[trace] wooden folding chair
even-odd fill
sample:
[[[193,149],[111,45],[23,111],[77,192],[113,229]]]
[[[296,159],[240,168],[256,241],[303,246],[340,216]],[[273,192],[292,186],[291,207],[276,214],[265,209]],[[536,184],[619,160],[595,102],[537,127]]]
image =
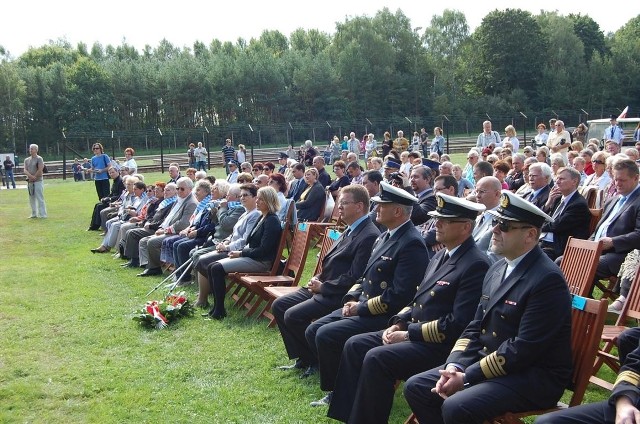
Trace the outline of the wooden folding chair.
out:
[[[591,217],[590,224],[590,234],[594,234],[597,225],[601,217],[603,212],[603,208],[598,208],[594,209],[590,208]]]
[[[602,241],[597,242],[569,237],[560,266],[569,287],[570,292],[579,296],[588,296],[594,279],[602,248]]]
[[[310,227],[308,223],[299,223],[293,238],[291,250],[285,266],[282,275],[263,275],[249,274],[239,277],[237,284],[245,289],[243,294],[239,296],[235,305],[244,307],[248,310],[245,316],[250,316],[255,313],[262,300],[258,295],[258,287],[270,285],[281,286],[297,286],[302,274],[310,245]]]
[[[582,401],[589,382],[589,378],[597,351],[607,312],[607,301],[603,299],[596,300],[574,295],[572,311],[572,331],[571,340],[573,368],[569,390],[573,392],[568,405],[561,402],[554,408],[514,413],[510,412],[489,421],[495,424],[502,424],[523,423],[522,418],[534,415],[538,415],[573,406],[579,405]],[[413,413],[404,424],[417,424],[418,422]]]
[[[268,327],[273,327],[275,324],[275,319],[272,313],[270,312],[273,302],[278,298],[294,292],[299,289],[298,284],[290,286],[274,285],[272,284],[268,286],[257,286],[258,295],[265,300],[265,303],[258,315],[268,319],[269,321]],[[322,272],[322,263],[325,256],[328,251],[340,234],[336,229],[327,229],[324,236],[324,240],[318,256],[317,263],[313,273],[314,277]]]
[[[629,328],[629,320],[640,320],[640,272],[637,272],[632,282],[630,290],[620,315],[614,325],[605,325],[603,331],[601,339],[603,343],[603,347],[597,352],[597,357],[594,364],[591,382],[601,387],[612,389],[613,384],[601,378],[596,376],[603,365],[607,365],[616,375],[619,371],[621,366],[619,357],[611,352],[617,345],[618,338],[621,333]],[[636,322],[633,326],[637,326]]]
[[[584,186],[579,189],[579,192],[585,199],[589,208],[597,208],[597,204],[599,200],[599,191],[602,191],[596,186]],[[600,194],[601,199],[602,194]]]

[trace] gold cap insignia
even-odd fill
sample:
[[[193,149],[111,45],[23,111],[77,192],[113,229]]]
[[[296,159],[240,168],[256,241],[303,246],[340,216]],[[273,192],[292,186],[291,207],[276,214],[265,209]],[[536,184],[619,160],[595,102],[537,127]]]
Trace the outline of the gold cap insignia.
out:
[[[509,205],[509,198],[507,195],[503,194],[502,193],[502,197],[500,202],[500,206],[503,208],[507,208]]]
[[[438,208],[443,208],[445,204],[445,203],[444,199],[440,196],[436,196],[437,200],[437,204]]]

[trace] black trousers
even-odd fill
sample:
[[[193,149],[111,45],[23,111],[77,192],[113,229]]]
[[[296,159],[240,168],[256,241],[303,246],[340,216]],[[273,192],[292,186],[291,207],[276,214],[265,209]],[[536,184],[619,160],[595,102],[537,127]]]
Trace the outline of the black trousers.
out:
[[[353,335],[386,329],[389,315],[342,317],[342,310],[338,309],[308,326],[305,335],[310,348],[318,359],[321,389],[325,391],[333,391],[343,348],[348,339]]]
[[[329,305],[321,303],[313,299],[313,294],[305,288],[302,288],[295,292],[277,299],[273,302],[272,311],[279,329],[289,358],[292,359],[298,358],[305,366],[317,365],[318,361],[312,350],[311,350],[305,337],[305,332],[307,328],[313,321],[321,318],[340,307],[339,302]]]
[[[334,392],[327,416],[343,422],[370,424],[388,422],[396,387],[396,380],[405,380],[414,375],[433,368],[445,361],[451,349],[451,344],[440,344],[412,341],[383,345],[382,340],[383,331],[354,335],[345,344],[337,375]]]

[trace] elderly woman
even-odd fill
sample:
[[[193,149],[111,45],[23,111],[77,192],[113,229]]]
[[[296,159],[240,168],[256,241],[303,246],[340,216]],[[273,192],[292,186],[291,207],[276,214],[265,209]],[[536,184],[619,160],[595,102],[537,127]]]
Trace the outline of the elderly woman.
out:
[[[505,129],[505,136],[502,143],[504,147],[505,143],[510,143],[513,148],[512,149],[513,153],[517,153],[519,149],[519,140],[517,137],[516,131],[514,126],[512,125],[508,125]]]
[[[132,175],[137,173],[137,164],[134,158],[133,157],[135,153],[134,149],[130,147],[129,147],[124,150],[125,157],[125,161],[123,165],[121,165],[129,170],[129,174]]]
[[[609,157],[609,154],[603,151],[600,151],[592,155],[591,162],[593,167],[594,173],[588,176],[584,183],[584,186],[597,186],[601,190],[605,190],[611,179],[610,175],[606,170],[606,162]]]
[[[117,201],[125,190],[125,186],[123,180],[118,171],[114,168],[109,168],[108,173],[109,177],[113,180],[111,187],[111,191],[97,203],[94,206],[90,225],[87,231],[96,231],[103,227],[103,223],[102,219],[103,213],[108,213],[117,210],[116,208],[110,206],[111,203]],[[106,218],[104,221],[106,225]]]
[[[189,226],[181,231],[176,235],[167,237],[162,241],[161,250],[161,261],[169,264],[179,266],[176,262],[174,253],[180,244],[184,242],[193,248],[204,243],[208,235],[215,230],[215,225],[210,221],[209,216],[210,211],[209,204],[211,200],[212,186],[207,180],[200,180],[195,184],[194,191],[195,196],[198,203],[195,210],[189,220]]]
[[[338,160],[333,165],[333,170],[337,178],[328,186],[329,190],[335,199],[337,197],[341,188],[350,184],[350,178],[346,174],[346,164],[342,161]]]
[[[282,231],[281,224],[276,214],[280,207],[276,191],[271,187],[263,187],[258,190],[257,195],[256,207],[260,211],[261,216],[247,238],[247,245],[241,250],[233,250],[228,252],[228,257],[213,263],[207,268],[208,280],[214,296],[214,305],[208,314],[208,318],[222,320],[226,315],[224,301],[226,289],[225,276],[231,272],[244,272],[248,273],[265,272],[271,268],[277,255],[277,247],[279,243]]]
[[[258,176],[263,174],[264,165],[260,162],[254,162],[252,170],[254,178],[257,178]]]
[[[306,140],[304,145],[305,149],[303,160],[304,164],[308,166],[312,166],[313,162],[313,158],[318,155],[318,153],[317,149],[313,147],[313,144],[311,140]]]
[[[117,216],[108,220],[106,224],[107,231],[101,244],[98,249],[91,249],[92,253],[104,253],[109,252],[112,247],[116,246],[118,239],[119,230],[123,224],[130,220],[130,217],[137,216],[141,209],[146,204],[147,198],[146,185],[135,177],[129,176],[126,180],[125,186],[127,191],[118,212]]]
[[[549,151],[549,149],[545,146],[541,146],[543,147],[538,148],[536,152],[536,158],[538,162],[545,163],[550,166]]]
[[[564,157],[561,154],[557,153],[553,153],[550,158],[552,171],[553,171],[553,180],[555,181],[557,174],[558,170],[565,167],[566,165]]]
[[[318,171],[314,168],[308,168],[304,174],[304,180],[307,185],[307,187],[301,195],[299,200],[296,204],[297,214],[299,221],[317,221],[322,211],[325,200],[325,191],[321,184],[318,181]]]

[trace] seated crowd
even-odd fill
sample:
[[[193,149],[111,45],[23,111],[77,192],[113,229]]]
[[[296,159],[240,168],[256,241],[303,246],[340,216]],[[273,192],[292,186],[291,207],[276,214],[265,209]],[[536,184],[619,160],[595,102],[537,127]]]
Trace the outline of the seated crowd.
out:
[[[388,422],[398,379],[404,381],[404,394],[419,422],[483,422],[508,412],[538,410],[554,406],[568,385],[571,372],[570,324],[571,299],[559,265],[569,237],[602,241],[602,251],[594,281],[619,276],[618,296],[608,310],[620,314],[640,263],[640,206],[638,149],[621,150],[617,142],[610,140],[600,152],[597,141],[547,147],[545,138],[534,147],[520,145],[514,137],[469,150],[464,167],[452,163],[437,145],[426,159],[420,150],[429,144],[385,136],[384,157],[378,156],[374,134],[367,134],[361,151],[353,134],[342,143],[335,137],[323,158],[309,140],[294,159],[292,147],[269,163],[230,162],[225,181],[191,168],[182,177],[178,164],[170,164],[170,181],[146,185],[141,174],[122,175],[111,167],[112,191],[95,205],[89,230],[103,229],[103,240],[93,253],[115,252],[125,267],[145,268],[136,275],[144,277],[175,271],[170,287],[198,284],[197,307],[208,308],[205,319],[225,319],[226,276],[231,272],[260,273],[273,268],[284,223],[323,221],[327,200],[332,200],[346,229],[321,258],[322,270],[296,291],[276,299],[271,308],[291,364],[278,367],[283,370],[299,370],[302,379],[318,372],[324,396],[310,405],[328,407],[328,417],[348,423]],[[638,335],[634,337],[624,352],[636,385],[640,378]],[[623,396],[637,403],[638,394],[628,395],[630,378],[617,380],[612,400]],[[598,222],[592,222],[593,210],[602,209]],[[330,162],[334,177],[324,168]],[[365,170],[359,152],[365,153]],[[639,412],[627,406],[626,413]]]

